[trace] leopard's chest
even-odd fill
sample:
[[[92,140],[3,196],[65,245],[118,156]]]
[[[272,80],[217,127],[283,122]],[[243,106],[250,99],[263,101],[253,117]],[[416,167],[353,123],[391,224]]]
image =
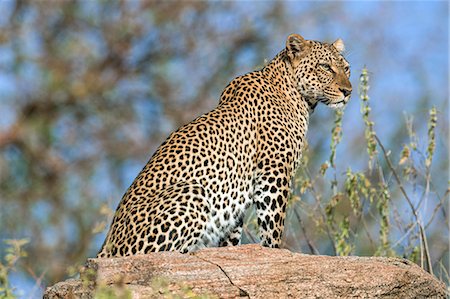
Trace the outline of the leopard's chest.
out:
[[[245,184],[249,186],[243,190],[238,190],[230,192],[227,194],[216,194],[213,198],[211,210],[211,216],[206,225],[206,229],[203,242],[205,243],[205,246],[218,246],[221,241],[241,222],[248,208],[251,204],[251,197],[250,184]]]

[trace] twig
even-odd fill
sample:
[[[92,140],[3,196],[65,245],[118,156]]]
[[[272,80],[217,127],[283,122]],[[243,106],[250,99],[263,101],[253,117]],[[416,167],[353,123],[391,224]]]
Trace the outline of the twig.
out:
[[[392,248],[394,248],[400,244],[411,232],[415,227],[413,226],[415,225],[411,225],[411,226],[400,239],[395,242],[392,246]]]
[[[311,183],[310,189],[311,193],[316,201],[316,203],[319,207],[319,211],[325,226],[325,230],[331,242],[332,248],[335,256],[336,254],[337,256],[337,251],[335,243],[330,230],[331,229],[329,224],[328,223],[327,218],[324,212],[324,208],[322,206],[321,201],[314,187],[314,184]],[[310,178],[312,177],[307,167],[305,167],[305,173],[310,182],[314,181]]]
[[[29,267],[25,267],[25,268],[30,275],[32,276],[35,281],[35,283],[33,286],[33,287],[28,296],[28,298],[34,298],[35,296],[35,292],[39,289],[43,290],[44,288],[42,284],[44,277],[47,273],[47,270],[43,271],[39,277],[37,277],[33,270]]]
[[[245,224],[244,223],[243,228],[244,232],[249,239],[250,239],[252,243],[257,243],[257,239],[256,238],[248,228],[249,227]]]
[[[365,222],[364,218],[361,218],[361,221],[363,225],[365,231],[368,239],[370,243],[371,247],[376,248],[375,243],[371,235],[370,234],[370,230],[367,225],[366,220]]]
[[[389,168],[392,172],[401,192],[405,198],[412,211],[417,224],[419,228],[420,235],[422,240],[421,245],[423,245],[423,252],[425,255],[429,273],[433,274],[432,266],[429,251],[427,242],[425,232],[422,225],[421,225],[417,211],[414,206],[411,200],[407,194],[399,177],[389,158],[385,149],[383,145],[380,140],[376,134],[373,135],[379,145],[382,151],[386,161]]]
[[[303,225],[303,223],[297,209],[294,208],[293,210],[298,221],[309,248],[311,253],[317,255],[321,253],[317,250],[317,249],[312,243],[309,239],[306,233],[306,231]]]
[[[425,224],[425,229],[427,229],[429,225],[433,222],[434,218],[439,210],[441,210],[443,215],[444,219],[448,219],[447,216],[447,214],[444,207],[445,207],[444,202],[445,199],[449,200],[448,199],[448,196],[450,192],[450,189],[448,189],[442,197],[440,197],[436,190],[433,183],[430,180],[430,186],[433,190],[433,192],[436,196],[439,202],[436,206],[430,219],[426,225]],[[443,198],[444,198],[445,198],[444,201]]]

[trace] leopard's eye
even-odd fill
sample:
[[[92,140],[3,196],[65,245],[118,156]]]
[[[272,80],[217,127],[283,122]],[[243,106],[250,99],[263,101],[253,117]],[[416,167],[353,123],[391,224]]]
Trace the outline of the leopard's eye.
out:
[[[320,64],[320,67],[326,71],[329,72],[333,72],[333,71],[330,65],[328,64]]]

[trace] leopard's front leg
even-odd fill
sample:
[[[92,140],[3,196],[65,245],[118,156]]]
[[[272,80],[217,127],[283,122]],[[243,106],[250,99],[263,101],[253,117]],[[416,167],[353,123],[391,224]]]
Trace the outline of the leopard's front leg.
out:
[[[226,238],[219,243],[219,247],[233,246],[240,245],[241,243],[241,239],[243,227],[243,220],[240,220],[240,221],[237,225],[226,237]]]
[[[264,166],[260,165],[260,173],[257,177],[253,201],[255,205],[258,220],[260,239],[261,237],[261,245],[268,247],[279,248],[281,243],[284,227],[284,223],[286,212],[286,208],[288,201],[290,189],[290,171],[289,167],[280,167],[280,165],[270,165]]]

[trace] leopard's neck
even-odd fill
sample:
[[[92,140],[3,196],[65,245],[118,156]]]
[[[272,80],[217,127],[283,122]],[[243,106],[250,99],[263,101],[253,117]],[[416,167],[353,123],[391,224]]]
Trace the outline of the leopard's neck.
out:
[[[280,51],[261,71],[265,77],[269,79],[275,87],[285,94],[287,98],[295,103],[302,110],[306,109],[308,114],[312,113],[317,104],[317,101],[310,100],[304,97],[298,90],[299,79],[294,75],[294,71],[290,63],[285,50]]]

